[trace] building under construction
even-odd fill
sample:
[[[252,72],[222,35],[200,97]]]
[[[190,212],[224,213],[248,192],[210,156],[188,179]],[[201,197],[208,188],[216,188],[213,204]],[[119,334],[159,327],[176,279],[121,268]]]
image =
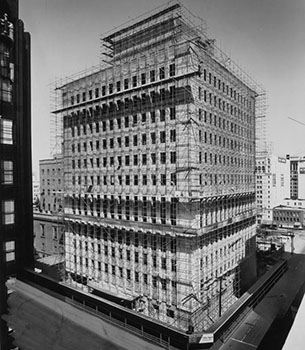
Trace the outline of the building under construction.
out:
[[[74,287],[115,299],[140,313],[182,330],[199,332],[208,329],[256,278],[255,251],[255,148],[257,108],[262,91],[248,76],[207,37],[204,25],[181,5],[177,3],[120,28],[102,37],[101,42],[104,63],[92,71],[57,82],[54,90],[57,104],[54,113],[55,138],[63,155],[64,168],[63,183],[65,231],[65,282]]]

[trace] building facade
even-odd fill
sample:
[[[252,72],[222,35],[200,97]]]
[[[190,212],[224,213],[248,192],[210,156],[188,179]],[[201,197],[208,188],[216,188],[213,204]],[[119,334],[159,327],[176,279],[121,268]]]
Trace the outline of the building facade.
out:
[[[258,210],[257,215],[257,220],[259,224],[271,224],[273,219],[273,208],[282,204],[285,198],[289,197],[290,191],[290,163],[286,158],[267,153],[263,153],[256,156],[256,185],[257,207]]]
[[[62,254],[64,248],[63,235],[63,225],[61,221],[61,217],[52,214],[39,212],[35,211],[34,214],[34,246],[37,257],[41,258],[52,255],[58,255]]]
[[[286,157],[290,162],[290,198],[293,199],[305,199],[305,156],[293,156],[287,155]]]
[[[280,205],[280,206],[275,207],[273,210],[273,221],[278,227],[285,228],[304,228],[305,224],[305,219],[304,215],[305,209],[300,207],[292,207]]]
[[[61,85],[56,91],[61,93],[61,105],[54,113],[59,122],[63,122],[64,201],[66,271],[73,286],[116,295],[123,299],[132,300],[134,310],[183,330],[205,330],[238,298],[240,294],[256,277],[255,256],[255,102],[256,94],[255,89],[223,65],[214,42],[184,17],[180,5],[175,5],[104,37],[103,42],[107,48],[106,57],[111,57],[108,67]]]
[[[23,266],[32,266],[33,254],[32,222],[31,147],[31,139],[30,76],[30,35],[24,31],[23,23],[18,17],[18,0],[0,0],[0,208],[1,212],[0,219],[0,315],[6,312],[6,289],[5,282],[9,275],[18,273]],[[0,318],[0,347],[4,349],[8,348],[7,326],[4,321]]]
[[[62,209],[62,200],[63,178],[63,159],[61,154],[56,154],[50,159],[39,160],[40,182],[40,202],[39,209],[44,212],[53,213],[59,213]]]

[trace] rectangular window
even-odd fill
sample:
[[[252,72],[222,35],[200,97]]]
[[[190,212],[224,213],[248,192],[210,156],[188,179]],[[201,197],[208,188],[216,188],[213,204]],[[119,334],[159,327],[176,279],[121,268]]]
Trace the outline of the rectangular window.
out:
[[[142,134],[142,145],[146,145],[147,137],[146,139],[146,134]]]
[[[134,155],[134,162],[133,162],[136,167],[138,164],[138,155]]]
[[[151,133],[151,143],[154,144],[156,143],[156,134],[155,133]]]
[[[133,87],[136,87],[137,85],[137,76],[133,76],[132,79],[132,83]]]
[[[116,89],[118,93],[121,89],[121,83],[122,82],[118,81],[116,83]]]
[[[166,184],[166,174],[161,174],[161,186],[165,186]]]
[[[153,174],[151,176],[152,185],[156,186],[156,181],[157,183],[156,179],[156,176],[157,175]]]
[[[165,164],[166,162],[166,153],[164,152],[160,152],[160,160],[161,164]]]
[[[8,144],[12,145],[13,143],[13,121],[5,119],[2,119],[0,114],[0,143],[4,144]]]
[[[172,129],[174,130],[170,130],[170,142],[176,142],[176,130]]]
[[[162,66],[159,70],[159,78],[160,80],[165,78],[165,68],[163,67]]]
[[[142,185],[146,186],[147,184],[147,175],[145,174],[143,174],[142,179]]]
[[[14,200],[3,200],[2,203],[2,218],[3,222],[5,225],[14,224],[15,220],[14,204]]]
[[[151,70],[150,73],[150,81],[153,82],[155,81],[155,70]]]
[[[151,153],[151,161],[154,166],[156,163],[156,153]]]
[[[141,75],[141,84],[146,84],[146,75],[147,74],[143,73]]]
[[[13,161],[3,160],[5,161],[1,161],[1,184],[7,184],[5,185],[12,184],[13,184]]]
[[[129,82],[127,78],[125,79],[124,80],[124,88],[125,90],[129,88]]]
[[[5,248],[6,262],[10,262],[15,260],[15,242],[13,241],[7,241],[9,242],[5,242]]]
[[[164,122],[165,120],[166,113],[165,109],[161,109],[163,110],[160,110],[160,122]]]
[[[173,186],[177,185],[177,174],[175,173],[171,173],[171,185]]]
[[[169,67],[169,76],[171,77],[175,75],[175,64],[171,64]]]
[[[170,160],[171,164],[175,164],[176,162],[176,153],[177,152],[174,151],[170,152]]]
[[[125,128],[128,128],[129,126],[129,118],[127,115],[125,118]]]
[[[161,131],[160,134],[160,143],[165,143],[166,141],[166,135],[165,131]]]
[[[174,120],[176,117],[176,111],[175,107],[171,107],[173,108],[170,108],[170,120]]]

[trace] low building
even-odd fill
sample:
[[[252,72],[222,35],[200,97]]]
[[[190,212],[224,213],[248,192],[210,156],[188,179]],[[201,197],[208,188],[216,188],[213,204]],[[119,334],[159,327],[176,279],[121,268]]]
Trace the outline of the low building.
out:
[[[53,255],[58,255],[63,254],[64,249],[63,246],[64,242],[63,227],[63,222],[61,217],[59,216],[46,213],[34,212],[34,245],[36,253],[38,258],[42,258]]]
[[[304,213],[305,209],[303,208],[297,207],[293,207],[280,205],[280,206],[275,207],[273,210],[273,221],[278,227],[293,228],[302,228],[305,226],[304,217]]]
[[[56,213],[62,210],[62,186],[63,182],[62,180],[63,172],[62,174],[63,164],[63,159],[61,154],[56,154],[53,158],[49,159],[39,160],[40,176],[40,187],[41,191],[40,202],[40,211],[52,213]]]

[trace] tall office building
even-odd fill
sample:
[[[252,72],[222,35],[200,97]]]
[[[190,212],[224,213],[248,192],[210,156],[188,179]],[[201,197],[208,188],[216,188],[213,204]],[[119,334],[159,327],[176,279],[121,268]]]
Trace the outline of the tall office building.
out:
[[[0,0],[0,181],[0,233],[0,315],[6,312],[6,288],[5,283],[8,276],[17,273],[21,267],[31,265],[33,257],[32,220],[32,192],[31,153],[30,79],[30,35],[24,32],[23,22],[18,17],[18,0]],[[1,319],[0,339],[1,349],[7,349],[7,326]]]
[[[305,199],[305,157],[303,156],[293,156],[287,155],[286,157],[290,163],[290,198],[293,199]]]
[[[286,158],[277,156],[268,152],[257,155],[256,160],[256,184],[257,206],[257,223],[272,224],[273,220],[273,208],[282,204],[285,198],[288,198],[290,194],[290,163]]]
[[[112,299],[116,297],[140,313],[183,330],[205,331],[234,302],[256,277],[255,250],[255,114],[258,88],[238,66],[216,47],[215,41],[208,38],[202,28],[185,8],[177,4],[116,30],[102,39],[106,64],[93,72],[58,83],[55,92],[60,94],[60,103],[54,113],[63,147],[64,177],[63,175],[65,235],[66,282]]]

